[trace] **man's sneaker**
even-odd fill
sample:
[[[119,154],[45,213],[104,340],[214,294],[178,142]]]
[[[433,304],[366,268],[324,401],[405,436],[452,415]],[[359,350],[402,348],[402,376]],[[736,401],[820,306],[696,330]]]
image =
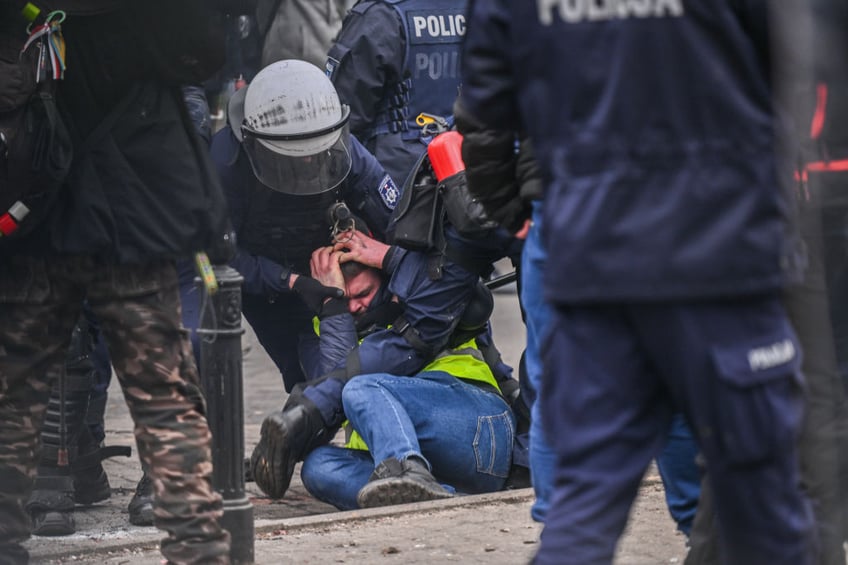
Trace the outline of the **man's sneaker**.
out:
[[[251,456],[251,475],[256,484],[271,499],[281,499],[289,487],[296,463],[301,460],[312,449],[325,441],[328,434],[320,414],[316,407],[307,401],[288,406],[281,411],[266,417],[262,424],[260,439]]]
[[[152,481],[145,472],[137,485],[135,493],[128,505],[129,519],[130,523],[137,526],[153,526],[153,486]]]
[[[423,462],[414,457],[400,461],[394,458],[386,459],[377,466],[371,476],[368,483],[360,490],[357,496],[357,502],[361,508],[368,508],[448,498],[455,496],[441,486],[429,471]]]

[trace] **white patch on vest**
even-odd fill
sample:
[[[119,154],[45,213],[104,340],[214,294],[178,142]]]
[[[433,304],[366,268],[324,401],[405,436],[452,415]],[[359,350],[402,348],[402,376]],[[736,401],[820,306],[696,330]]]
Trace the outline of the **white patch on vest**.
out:
[[[388,174],[382,180],[378,189],[378,191],[384,203],[390,210],[394,210],[397,204],[400,194],[400,192]]]
[[[575,23],[612,20],[617,19],[678,17],[684,16],[683,0],[536,0],[539,22],[544,25],[551,25],[554,20],[554,14],[557,13],[562,21],[568,23]]]
[[[752,371],[758,371],[784,364],[791,360],[795,357],[795,347],[791,340],[787,339],[768,346],[750,350],[747,355],[747,360]]]
[[[449,37],[464,36],[466,30],[464,14],[443,14],[441,15],[416,15],[412,17],[412,20],[415,36],[419,38],[424,37],[438,38],[439,37]]]

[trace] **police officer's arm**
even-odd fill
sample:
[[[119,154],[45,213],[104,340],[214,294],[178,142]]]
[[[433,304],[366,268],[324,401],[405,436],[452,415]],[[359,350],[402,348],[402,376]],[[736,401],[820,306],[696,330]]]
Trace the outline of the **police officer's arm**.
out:
[[[241,233],[249,204],[249,187],[253,180],[253,173],[246,156],[241,150],[241,146],[234,136],[228,125],[213,136],[210,151],[212,159],[220,178],[227,204],[232,226],[237,234]],[[289,291],[289,269],[269,259],[249,253],[238,245],[237,237],[235,256],[228,263],[239,272],[244,279],[242,290],[247,293],[258,295],[270,295]]]
[[[403,305],[403,321],[398,321],[392,329],[370,335],[363,340],[356,350],[360,374],[381,371],[403,376],[410,376],[418,373],[446,346],[471,298],[477,276],[452,263],[447,263],[442,270],[442,277],[434,282],[427,274],[427,257],[421,253],[408,252],[400,254],[396,274],[390,281],[389,290],[398,297]]]
[[[236,254],[229,264],[239,272],[244,279],[242,290],[248,294],[270,295],[276,293],[290,292],[289,279],[292,273],[290,269],[271,260],[261,256],[250,254],[243,249],[237,248]]]
[[[462,52],[463,81],[462,92],[463,107],[485,127],[507,131],[521,131],[521,124],[517,103],[515,77],[508,48],[511,43],[509,28],[509,15],[504,0],[471,0],[469,5],[467,30]]]
[[[389,291],[403,306],[403,315],[390,330],[379,331],[367,336],[347,358],[345,367],[348,377],[371,372],[384,372],[407,376],[416,374],[440,351],[447,345],[450,337],[470,300],[477,276],[450,262],[444,265],[441,279],[433,281],[428,274],[426,255],[386,245],[357,232],[349,242],[336,245],[347,250],[340,260],[353,259],[364,264],[380,268],[390,276]]]
[[[518,156],[516,152],[516,132],[488,127],[467,111],[459,98],[454,107],[457,130],[463,135],[462,150],[462,157],[466,167],[465,172],[468,190],[483,206],[487,216],[514,234],[518,231],[531,212],[530,200],[526,199],[521,189],[522,185],[518,180]],[[526,147],[523,148],[522,171],[529,171],[528,166],[534,162]]]
[[[454,107],[457,130],[463,134],[462,156],[466,166],[466,175],[469,191],[480,200],[489,216],[513,233],[519,231],[530,214],[530,199],[541,195],[529,192],[540,192],[541,186],[529,143],[522,142],[520,161],[516,151],[516,133],[519,129],[514,95],[515,87],[509,56],[503,49],[508,40],[508,18],[504,6],[499,2],[477,2],[473,0],[469,8],[469,22],[463,52],[465,83],[463,90]],[[523,174],[524,179],[518,179],[519,174]]]
[[[385,3],[364,1],[357,4],[348,14],[334,44],[329,50],[327,68],[341,101],[351,107],[350,128],[355,135],[374,125],[378,104],[385,95],[386,84],[393,84],[401,80],[405,46],[403,25],[395,11]]]
[[[386,265],[387,257],[391,258],[397,251],[397,247],[391,246],[366,235],[358,231],[353,231],[334,245],[334,251],[338,252],[339,262],[354,261],[373,268],[384,270],[389,269],[388,274],[397,267],[394,265]]]

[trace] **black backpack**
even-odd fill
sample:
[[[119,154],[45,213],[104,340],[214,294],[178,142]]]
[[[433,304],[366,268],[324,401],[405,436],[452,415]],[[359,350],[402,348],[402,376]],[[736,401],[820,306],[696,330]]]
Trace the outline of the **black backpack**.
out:
[[[56,103],[56,81],[42,74],[42,80],[36,80],[36,70],[42,64],[41,55],[45,50],[35,43],[25,50],[27,22],[18,12],[16,3],[0,3],[0,142],[0,249],[8,248],[14,240],[28,233],[48,215],[71,167],[73,145]],[[69,19],[115,12],[121,16],[127,28],[139,32],[138,50],[143,54],[143,62],[158,79],[173,84],[199,83],[211,75],[223,64],[225,52],[224,13],[233,0],[149,0],[134,2],[119,0],[45,0],[36,2],[42,12],[32,25],[34,30],[54,10],[64,11]]]
[[[17,238],[31,231],[47,214],[69,170],[72,158],[72,144],[55,103],[56,82],[49,77],[37,82],[36,71],[40,54],[38,46],[34,45],[22,52],[26,39],[25,29],[26,21],[20,18],[20,28],[15,31],[0,31],[0,248],[7,248]]]

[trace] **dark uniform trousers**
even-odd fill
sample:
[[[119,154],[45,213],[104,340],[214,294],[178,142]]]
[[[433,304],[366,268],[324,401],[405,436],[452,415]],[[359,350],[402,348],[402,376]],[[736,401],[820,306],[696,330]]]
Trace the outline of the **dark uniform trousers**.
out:
[[[46,260],[22,257],[0,258],[0,564],[26,562],[26,552],[18,545],[29,536],[29,519],[24,508],[37,469],[39,435],[53,380],[60,369],[85,297],[106,338],[114,367],[135,424],[135,435],[141,460],[154,482],[156,525],[168,533],[160,549],[170,563],[228,563],[229,534],[217,524],[222,514],[222,497],[212,488],[211,437],[204,412],[205,406],[186,331],[181,327],[177,276],[172,262],[158,261],[136,265],[102,264],[86,256],[68,256]]]
[[[801,350],[778,294],[735,299],[661,303],[557,306],[551,332],[543,352],[546,371],[540,396],[543,420],[561,463],[555,471],[553,501],[542,535],[542,545],[536,564],[610,564],[646,467],[662,446],[674,408],[684,411],[703,451],[720,521],[722,550],[728,565],[810,565],[815,540],[811,506],[801,492],[796,440],[803,416],[803,383],[800,371]]]
[[[816,564],[821,565],[845,565],[846,561],[843,540],[847,539],[846,523],[848,478],[845,474],[845,461],[848,457],[848,418],[845,393],[838,368],[838,361],[848,359],[846,346],[845,267],[845,249],[844,216],[848,207],[843,193],[848,183],[848,175],[838,179],[836,173],[810,174],[804,199],[799,199],[800,225],[807,251],[808,265],[803,282],[788,288],[784,300],[788,315],[801,343],[804,354],[802,368],[806,383],[806,400],[804,421],[798,438],[798,450],[802,483],[813,504],[820,547]],[[691,548],[686,557],[685,565],[719,565],[722,561],[712,499],[712,489],[706,476],[690,540]]]

